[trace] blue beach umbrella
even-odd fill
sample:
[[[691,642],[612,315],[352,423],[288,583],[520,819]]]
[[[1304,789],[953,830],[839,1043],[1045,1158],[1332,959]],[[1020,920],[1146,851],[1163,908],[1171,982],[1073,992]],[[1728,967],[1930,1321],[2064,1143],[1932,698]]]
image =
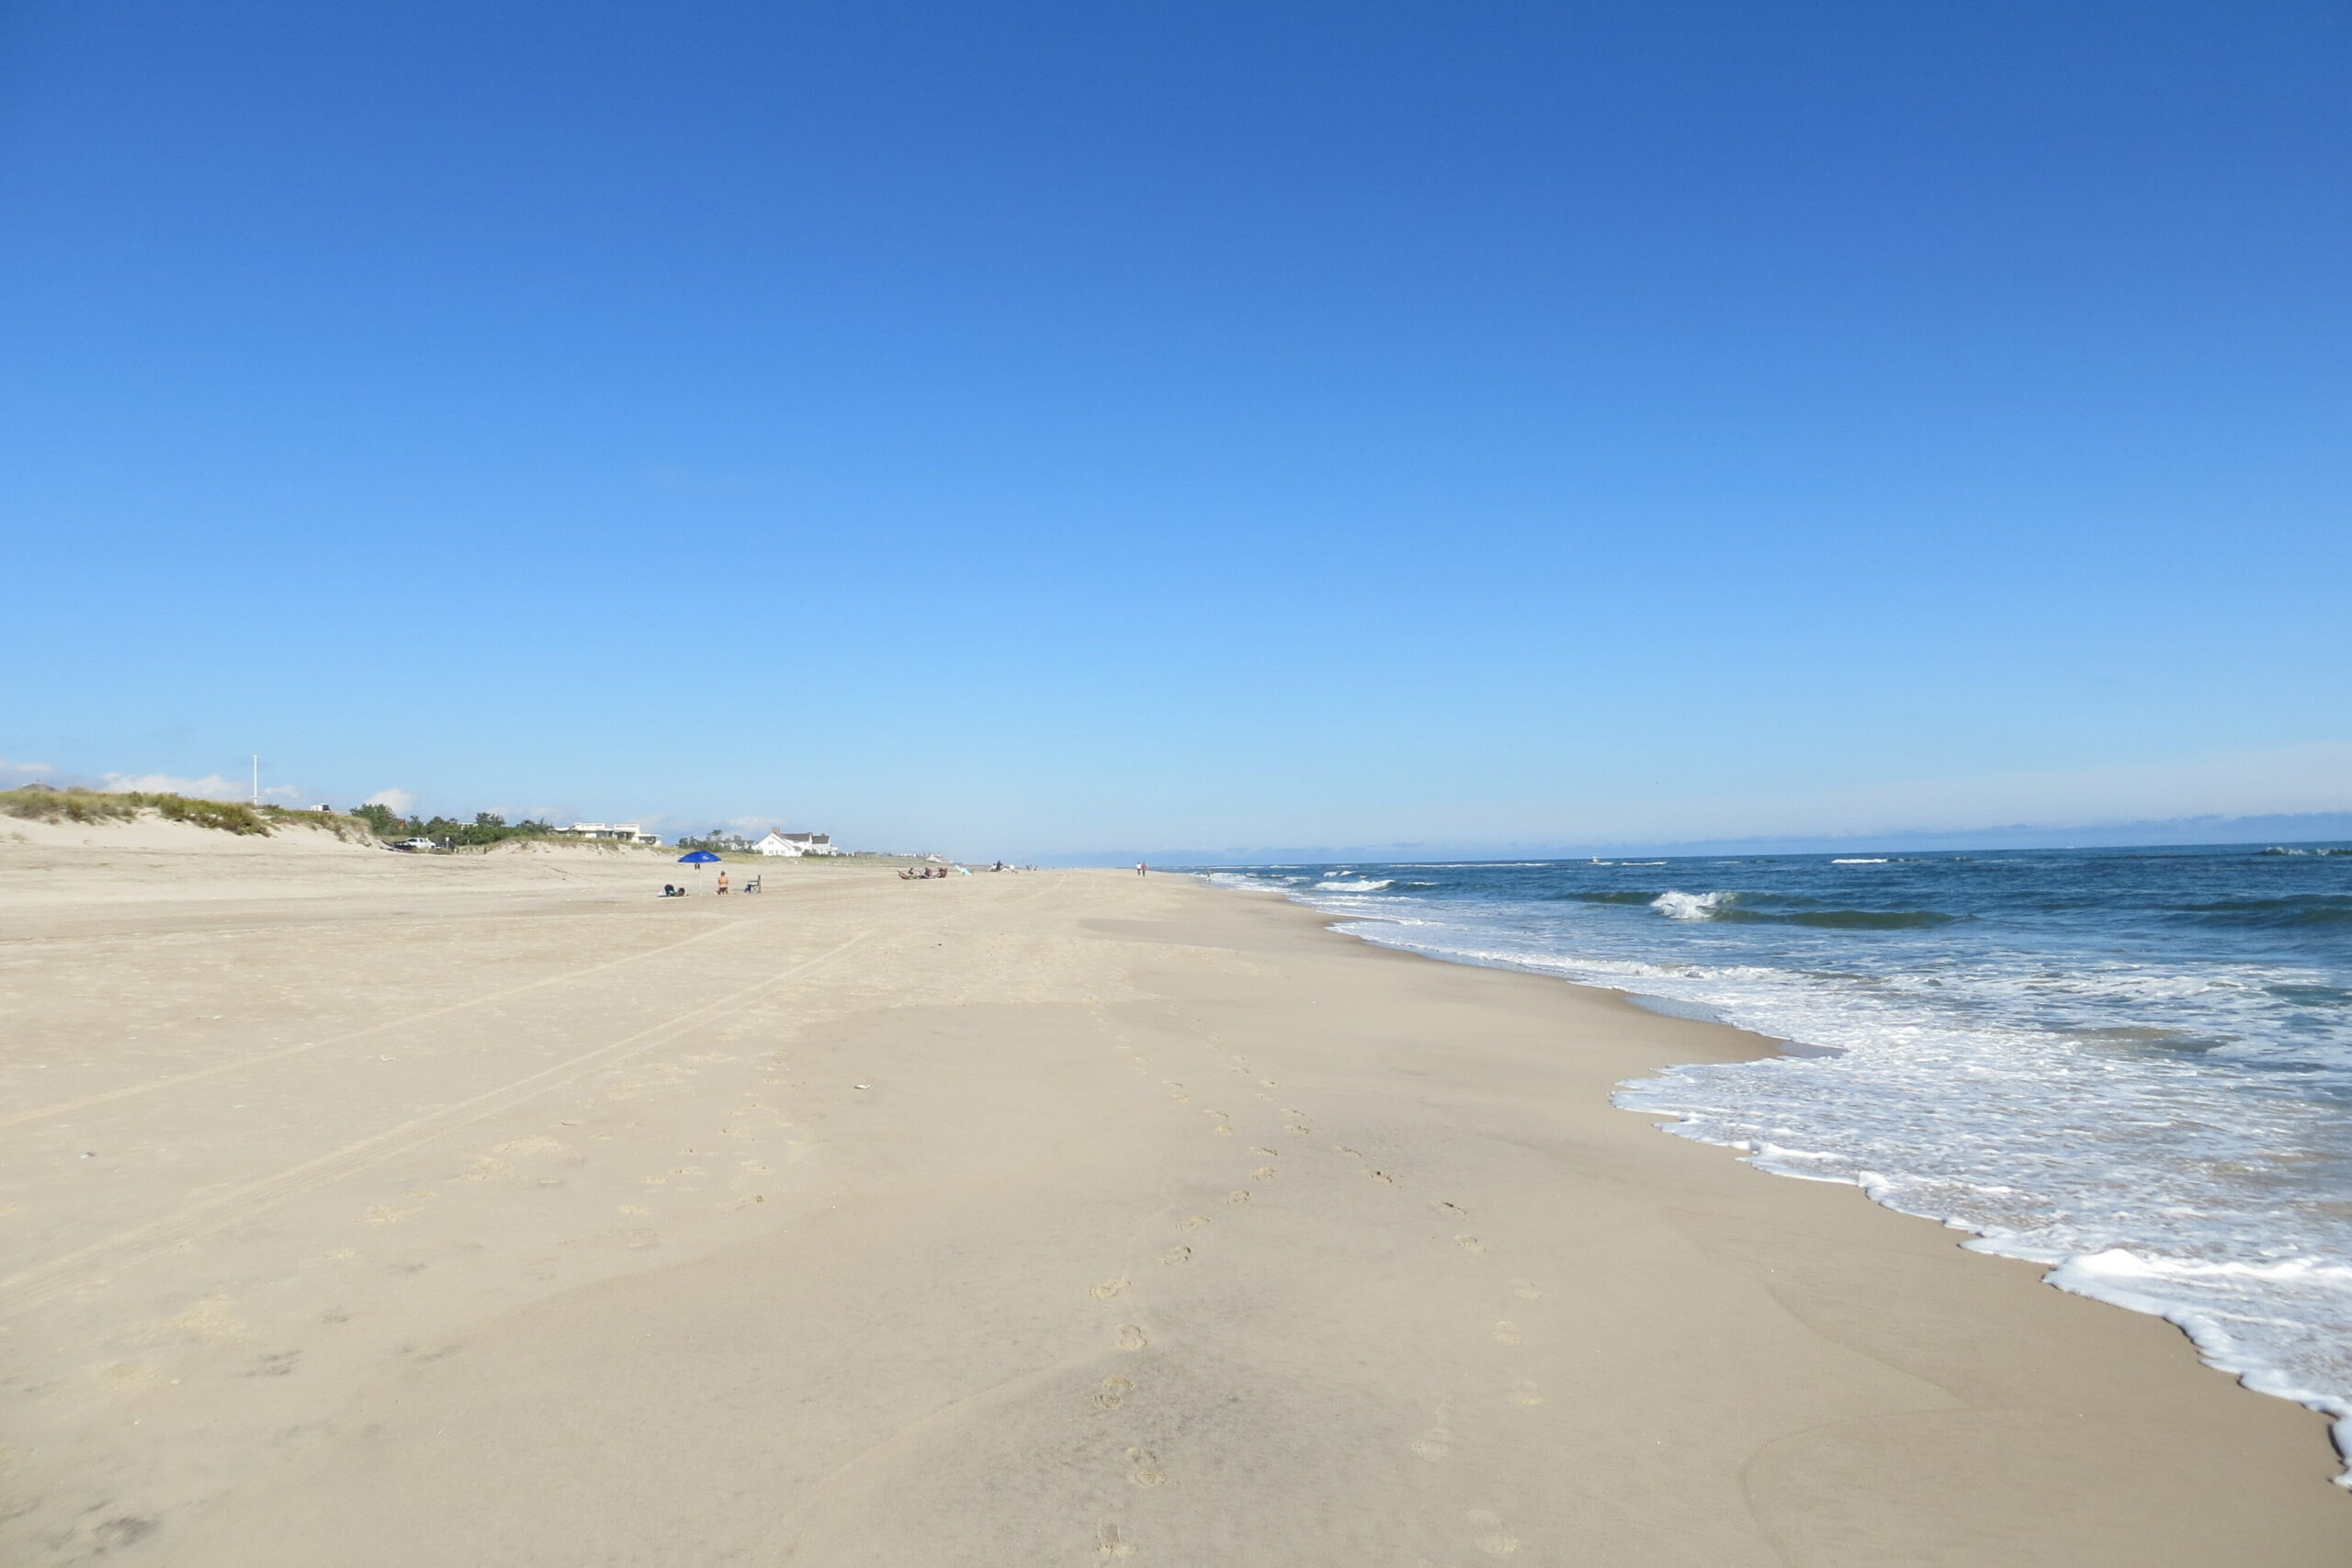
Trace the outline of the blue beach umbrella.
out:
[[[698,864],[715,863],[721,859],[720,855],[706,851],[696,851],[677,858],[679,863]]]

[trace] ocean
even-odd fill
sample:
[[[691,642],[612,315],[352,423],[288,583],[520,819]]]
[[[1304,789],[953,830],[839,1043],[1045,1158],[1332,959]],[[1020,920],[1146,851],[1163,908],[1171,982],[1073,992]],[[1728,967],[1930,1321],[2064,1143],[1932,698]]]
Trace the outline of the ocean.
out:
[[[1621,988],[1657,1010],[1727,1021],[1789,1043],[1783,1055],[1746,1064],[1680,1066],[1621,1087],[1618,1104],[1677,1117],[1669,1131],[1742,1150],[1761,1170],[1856,1185],[1885,1205],[1974,1233],[1967,1247],[2044,1264],[2059,1288],[2171,1320],[2214,1366],[2335,1416],[2338,1449],[2352,1461],[2352,847],[2303,845],[1409,864],[1350,863],[1202,868],[1215,883],[1281,892],[1340,918],[1339,928],[1383,945]]]

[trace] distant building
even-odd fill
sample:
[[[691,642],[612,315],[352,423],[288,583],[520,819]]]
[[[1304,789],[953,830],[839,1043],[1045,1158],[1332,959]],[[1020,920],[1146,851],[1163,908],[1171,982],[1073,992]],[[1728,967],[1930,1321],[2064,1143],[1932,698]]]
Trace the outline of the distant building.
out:
[[[750,847],[763,855],[792,857],[837,855],[842,852],[833,844],[829,834],[803,833],[786,833],[780,830],[774,830]]]
[[[640,824],[612,824],[590,822],[580,822],[557,830],[561,834],[596,840],[650,845],[660,843],[659,836],[643,831]]]

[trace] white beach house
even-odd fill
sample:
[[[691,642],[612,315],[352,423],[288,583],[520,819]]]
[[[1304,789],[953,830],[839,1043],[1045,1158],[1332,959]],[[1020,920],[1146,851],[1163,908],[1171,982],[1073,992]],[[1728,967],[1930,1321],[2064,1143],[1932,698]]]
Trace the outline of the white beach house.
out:
[[[779,829],[771,831],[752,846],[760,854],[797,858],[809,855],[827,856],[840,853],[828,834],[802,833],[786,833]]]
[[[659,836],[643,831],[640,824],[612,824],[591,822],[579,822],[558,830],[563,834],[592,839],[645,844],[659,844]]]

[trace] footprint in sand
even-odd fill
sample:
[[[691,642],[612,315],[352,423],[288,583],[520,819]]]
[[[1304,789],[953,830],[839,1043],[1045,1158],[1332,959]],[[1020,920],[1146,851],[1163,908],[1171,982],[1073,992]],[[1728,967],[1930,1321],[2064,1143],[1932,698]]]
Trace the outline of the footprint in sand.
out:
[[[1130,1466],[1128,1477],[1131,1483],[1140,1487],[1156,1487],[1166,1483],[1167,1475],[1151,1450],[1142,1448],[1130,1448],[1125,1451]]]
[[[1473,1253],[1483,1253],[1486,1249],[1483,1244],[1476,1236],[1468,1235],[1458,1235],[1453,1238],[1455,1243],[1464,1250]]]
[[[1182,1265],[1189,1261],[1193,1254],[1193,1249],[1187,1246],[1178,1246],[1160,1256],[1159,1261],[1162,1265],[1170,1267]]]
[[[1209,1223],[1208,1217],[1204,1215],[1195,1215],[1188,1217],[1178,1224],[1179,1231],[1189,1231]]]
[[[1129,1380],[1117,1376],[1111,1376],[1104,1379],[1093,1396],[1094,1404],[1105,1410],[1116,1409],[1124,1403],[1133,1385]]]
[[[1226,1201],[1229,1204],[1241,1205],[1250,1201],[1251,1195],[1248,1190],[1234,1190],[1227,1195]]]
[[[1364,1168],[1362,1172],[1366,1177],[1385,1184],[1395,1185],[1395,1179],[1386,1172],[1373,1168]]]
[[[1138,1351],[1147,1347],[1149,1338],[1139,1325],[1128,1324],[1118,1326],[1116,1343],[1122,1350],[1132,1352]]]
[[[558,1151],[563,1146],[558,1139],[536,1134],[504,1142],[492,1147],[492,1153],[502,1155],[530,1154]]]
[[[1521,1336],[1516,1325],[1508,1320],[1498,1321],[1491,1336],[1495,1342],[1507,1346],[1515,1346],[1521,1343]]]
[[[1432,1427],[1424,1432],[1421,1438],[1409,1445],[1410,1451],[1426,1461],[1437,1462],[1446,1460],[1451,1454],[1451,1438],[1449,1430],[1443,1427]]]
[[[1170,1096],[1172,1101],[1182,1102],[1188,1102],[1190,1098],[1188,1094],[1180,1092]]]
[[[1507,1556],[1517,1552],[1521,1543],[1518,1539],[1503,1532],[1499,1516],[1488,1510],[1471,1510],[1464,1517],[1473,1529],[1481,1532],[1474,1537],[1474,1543],[1482,1551],[1496,1556]]]
[[[1130,1281],[1126,1277],[1121,1276],[1104,1281],[1092,1288],[1091,1294],[1098,1300],[1109,1300],[1128,1288]]]
[[[1099,1528],[1096,1552],[1099,1559],[1105,1561],[1123,1561],[1132,1557],[1135,1550],[1134,1545],[1124,1539],[1117,1525],[1114,1523],[1104,1523]]]
[[[1296,1136],[1311,1136],[1313,1131],[1312,1126],[1302,1122],[1293,1122],[1285,1124],[1285,1130]]]
[[[1261,1145],[1253,1145],[1253,1151],[1270,1157],[1278,1157],[1279,1154],[1278,1150]]]
[[[1261,1181],[1273,1179],[1278,1174],[1276,1168],[1270,1166],[1265,1166],[1257,1168],[1252,1174],[1254,1179]]]
[[[1233,1129],[1231,1125],[1221,1122],[1214,1129],[1216,1135],[1228,1136],[1233,1135]]]
[[[1522,1299],[1531,1300],[1538,1299],[1543,1292],[1531,1281],[1521,1279],[1512,1279],[1511,1283],[1513,1295]]]
[[[1543,1404],[1545,1400],[1532,1382],[1522,1381],[1504,1397],[1511,1404],[1523,1407],[1532,1407]]]
[[[256,1356],[247,1371],[241,1375],[250,1378],[288,1376],[292,1373],[301,1355],[300,1349]]]
[[[1448,1213],[1457,1218],[1465,1219],[1469,1217],[1465,1210],[1459,1205],[1447,1201],[1438,1201],[1430,1206],[1443,1213]]]
[[[1363,1157],[1360,1152],[1344,1145],[1332,1145],[1332,1151],[1345,1157],[1355,1158]]]

